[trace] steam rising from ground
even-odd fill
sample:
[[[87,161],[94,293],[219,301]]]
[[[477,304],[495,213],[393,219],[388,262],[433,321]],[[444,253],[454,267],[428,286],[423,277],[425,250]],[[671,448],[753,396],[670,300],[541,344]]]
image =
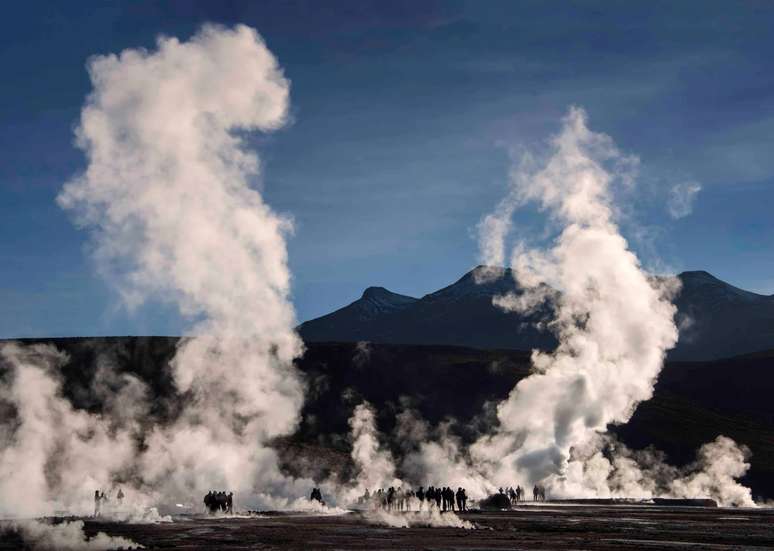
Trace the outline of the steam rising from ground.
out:
[[[352,457],[356,471],[355,484],[342,494],[342,498],[351,504],[367,490],[371,492],[379,488],[386,489],[390,487],[409,489],[403,481],[395,476],[396,468],[392,454],[380,444],[374,409],[368,402],[363,402],[356,407],[349,421],[353,442]],[[395,512],[382,508],[380,503],[371,502],[364,505],[370,508],[365,515],[370,522],[396,528],[416,526],[450,527],[471,529],[475,528],[474,524],[459,518],[452,510],[442,513],[436,508],[429,507],[423,510],[417,510],[420,505],[416,498],[411,498],[407,503],[408,511]]]
[[[284,237],[291,223],[271,210],[250,183],[259,173],[259,159],[246,148],[239,131],[279,129],[286,121],[289,85],[276,61],[255,31],[243,25],[230,29],[207,26],[185,43],[173,38],[159,38],[156,51],[127,50],[118,55],[96,56],[87,65],[94,89],[84,106],[76,137],[88,160],[87,170],[66,184],[57,202],[75,214],[80,225],[92,229],[94,255],[101,273],[117,286],[130,309],[153,297],[170,302],[194,322],[191,338],[183,340],[171,365],[182,408],[174,421],[148,427],[147,389],[139,379],[110,372],[110,366],[102,366],[97,380],[118,379],[119,393],[105,391],[105,409],[100,415],[74,409],[64,397],[56,368],[66,359],[51,347],[3,346],[0,404],[9,411],[0,433],[0,507],[4,515],[41,515],[61,508],[81,515],[94,510],[93,491],[123,485],[127,503],[146,506],[157,502],[199,504],[202,495],[211,488],[227,488],[243,495],[243,506],[259,486],[268,496],[298,495],[298,489],[278,471],[276,454],[267,441],[295,430],[303,397],[303,387],[292,363],[302,350],[288,296],[290,281]]]
[[[621,154],[608,136],[588,130],[585,112],[573,107],[565,118],[561,132],[552,139],[546,156],[527,155],[513,172],[508,196],[479,225],[483,262],[501,264],[506,257],[505,246],[515,210],[529,202],[537,202],[560,230],[548,250],[532,249],[522,242],[515,246],[510,263],[521,292],[495,298],[495,305],[507,311],[532,313],[548,302],[554,314],[543,324],[558,336],[559,346],[552,352],[532,352],[533,374],[519,382],[507,399],[497,406],[497,429],[479,438],[469,450],[461,449],[459,441],[446,433],[420,445],[404,459],[403,466],[422,482],[448,478],[463,480],[476,498],[498,487],[544,484],[554,497],[711,497],[725,505],[753,505],[749,490],[734,481],[748,470],[748,451],[724,436],[702,447],[696,463],[681,470],[667,465],[659,454],[633,453],[603,435],[609,425],[627,423],[639,403],[650,398],[667,350],[675,344],[679,333],[673,319],[676,311],[671,300],[680,289],[677,278],[655,278],[646,273],[618,229],[613,198],[614,185],[631,186],[638,160]],[[495,266],[477,271],[479,281],[500,277],[503,271]],[[398,419],[414,427],[417,420]]]
[[[190,396],[184,411],[171,426],[156,426],[145,442],[149,449],[140,456],[140,470],[148,487],[164,487],[165,495],[181,499],[218,487],[247,491],[259,484],[282,485],[275,454],[265,442],[295,429],[304,393],[291,361],[301,352],[301,344],[293,329],[295,317],[288,299],[289,277],[284,236],[291,224],[271,211],[249,182],[259,172],[258,156],[246,150],[237,130],[273,130],[285,124],[289,85],[271,53],[254,30],[240,25],[233,29],[205,27],[188,42],[161,38],[155,53],[133,50],[93,59],[88,68],[95,88],[84,109],[77,137],[90,162],[84,174],[67,184],[59,198],[60,205],[77,213],[81,223],[94,229],[95,251],[102,270],[118,285],[127,304],[132,307],[153,296],[173,301],[184,315],[200,320],[191,331],[199,336],[183,341],[172,364],[177,390]]]
[[[550,251],[530,250],[520,244],[513,256],[514,275],[525,290],[523,295],[502,297],[496,302],[502,309],[525,311],[542,302],[546,285],[561,292],[554,302],[555,316],[549,325],[559,338],[558,348],[553,353],[534,352],[532,360],[537,373],[519,382],[507,401],[498,406],[499,431],[477,442],[472,451],[476,460],[484,463],[494,480],[501,484],[517,478],[530,484],[554,475],[553,485],[572,495],[582,490],[583,481],[571,477],[565,466],[572,448],[584,445],[589,438],[612,423],[626,423],[639,402],[649,399],[666,351],[676,343],[677,331],[673,321],[675,310],[668,297],[673,290],[647,277],[613,221],[610,185],[630,176],[616,168],[631,166],[631,162],[620,154],[607,136],[588,131],[583,112],[574,108],[565,120],[563,131],[552,140],[553,153],[544,166],[534,167],[532,159],[513,174],[513,201],[537,201],[563,228]]]
[[[25,544],[35,549],[57,551],[68,551],[120,549],[139,549],[144,547],[122,537],[111,537],[101,532],[90,538],[86,538],[83,531],[83,521],[64,522],[57,524],[29,520],[0,524],[0,533],[5,532],[17,533],[24,540]]]
[[[352,440],[352,457],[356,471],[355,485],[347,493],[347,500],[352,501],[363,494],[367,490],[371,491],[377,488],[387,488],[391,486],[399,486],[403,483],[395,475],[395,466],[393,458],[389,450],[383,448],[378,439],[379,433],[376,426],[375,413],[372,406],[366,401],[357,406],[349,420]]]
[[[454,513],[449,511],[442,513],[434,508],[429,510],[397,514],[385,510],[379,509],[370,512],[366,514],[366,519],[373,523],[385,525],[394,528],[407,528],[416,526],[476,529],[475,525],[469,521],[462,519]]]
[[[595,449],[598,436],[611,424],[626,423],[639,403],[650,398],[667,350],[675,344],[678,336],[671,299],[679,289],[676,279],[652,278],[642,268],[615,223],[612,186],[632,183],[637,160],[621,154],[608,136],[588,130],[585,112],[573,107],[565,118],[561,132],[551,140],[551,154],[542,162],[528,156],[513,173],[511,193],[492,216],[485,218],[481,226],[482,248],[485,258],[503,257],[504,235],[498,228],[507,228],[513,211],[524,203],[535,201],[561,229],[549,250],[531,249],[519,242],[512,256],[513,273],[524,293],[499,297],[495,304],[507,311],[528,312],[549,299],[555,312],[547,326],[558,336],[559,346],[551,353],[533,351],[534,374],[520,381],[496,412],[500,425],[495,433],[482,438],[470,449],[473,463],[500,486],[520,481],[531,484],[544,480],[555,495],[609,495],[614,492],[606,475],[601,481],[591,463],[614,470],[609,460],[594,452],[586,461],[578,457],[578,450]],[[737,458],[744,455],[727,437],[705,446],[699,453],[706,470],[671,488],[675,493],[692,496],[709,491],[723,503],[751,504],[749,496],[732,479],[747,470],[736,460],[730,469],[724,467],[730,460],[716,454],[718,447]],[[639,479],[628,479],[619,490],[648,494],[648,485],[642,470]],[[613,464],[624,462],[614,457]]]

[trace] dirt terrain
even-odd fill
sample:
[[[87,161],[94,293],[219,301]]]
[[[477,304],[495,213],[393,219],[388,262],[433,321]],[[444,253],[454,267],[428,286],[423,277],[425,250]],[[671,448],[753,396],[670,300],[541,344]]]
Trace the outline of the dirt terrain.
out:
[[[324,516],[303,514],[271,513],[251,518],[188,518],[160,524],[124,524],[86,519],[85,531],[90,535],[100,531],[116,536],[124,536],[150,549],[225,549],[229,550],[310,549],[428,550],[545,549],[629,550],[692,549],[723,550],[756,549],[774,549],[774,509],[734,509],[689,507],[548,505],[526,506],[513,511],[467,513],[460,516],[476,525],[476,529],[428,527],[390,528],[360,513]],[[0,541],[0,549],[19,549],[21,541],[6,534]]]

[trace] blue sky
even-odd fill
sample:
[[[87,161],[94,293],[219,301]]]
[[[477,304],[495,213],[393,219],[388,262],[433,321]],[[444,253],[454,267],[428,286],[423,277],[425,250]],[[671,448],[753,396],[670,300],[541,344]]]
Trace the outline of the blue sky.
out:
[[[291,81],[293,123],[277,133],[251,138],[264,161],[263,193],[273,208],[294,217],[296,230],[289,242],[294,300],[301,321],[325,313],[357,298],[367,285],[381,285],[416,297],[448,284],[476,264],[475,224],[505,194],[511,150],[545,142],[571,104],[586,108],[592,129],[610,134],[623,151],[640,156],[642,165],[636,193],[628,195],[623,230],[647,266],[661,270],[705,269],[737,286],[774,294],[774,132],[774,5],[767,2],[352,2],[31,2],[4,5],[0,26],[0,312],[0,336],[139,334],[177,334],[186,326],[173,311],[152,303],[131,314],[122,309],[113,290],[96,276],[88,252],[87,233],[78,229],[53,200],[64,182],[84,166],[84,157],[73,145],[73,129],[90,86],[85,69],[87,57],[140,46],[152,48],[158,34],[189,38],[203,22],[248,24],[259,30]],[[683,181],[701,184],[690,215],[675,220],[666,209],[670,189]],[[529,211],[517,213],[516,228],[530,234],[543,223]]]

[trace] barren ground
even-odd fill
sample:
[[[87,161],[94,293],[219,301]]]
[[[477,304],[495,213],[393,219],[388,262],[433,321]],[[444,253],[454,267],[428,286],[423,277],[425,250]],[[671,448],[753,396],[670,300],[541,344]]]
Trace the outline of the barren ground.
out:
[[[549,505],[527,506],[514,511],[466,513],[461,517],[474,523],[478,529],[416,527],[408,528],[390,528],[371,521],[359,513],[330,516],[299,514],[271,513],[252,518],[184,518],[165,524],[125,524],[86,519],[85,531],[89,534],[102,531],[114,536],[124,536],[151,549],[342,549],[397,550],[574,549],[607,550],[705,549],[709,550],[774,549],[774,509],[731,509],[690,507]],[[18,549],[22,542],[6,534],[0,541],[0,549]]]

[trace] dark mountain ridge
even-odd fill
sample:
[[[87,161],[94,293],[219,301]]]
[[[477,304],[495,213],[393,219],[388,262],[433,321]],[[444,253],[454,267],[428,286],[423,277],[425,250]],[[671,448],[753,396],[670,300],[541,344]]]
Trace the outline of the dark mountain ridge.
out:
[[[297,329],[306,342],[350,342],[363,341],[398,344],[432,344],[465,346],[483,349],[547,349],[556,345],[553,335],[537,328],[536,323],[547,311],[527,316],[516,313],[507,313],[494,306],[492,301],[495,296],[520,292],[510,269],[495,269],[479,266],[449,286],[419,298],[395,294],[383,288],[368,288],[361,298],[342,308],[324,316],[302,323]],[[675,301],[678,311],[676,318],[680,331],[680,340],[668,356],[674,360],[711,360],[774,348],[774,296],[761,295],[735,287],[714,277],[706,271],[687,271],[678,275],[683,287]],[[479,283],[476,276],[485,270],[496,271],[497,277],[490,277]]]

